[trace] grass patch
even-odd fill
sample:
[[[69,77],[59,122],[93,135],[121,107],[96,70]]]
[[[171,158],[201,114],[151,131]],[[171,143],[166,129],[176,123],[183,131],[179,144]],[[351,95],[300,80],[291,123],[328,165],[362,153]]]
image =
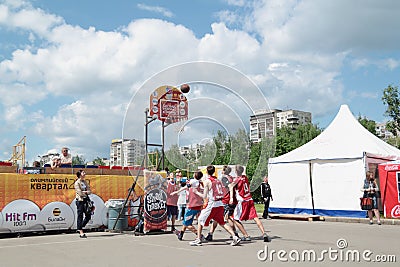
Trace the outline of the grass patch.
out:
[[[255,203],[255,206],[257,213],[263,213],[264,209],[264,204],[262,203],[257,203],[259,204]]]

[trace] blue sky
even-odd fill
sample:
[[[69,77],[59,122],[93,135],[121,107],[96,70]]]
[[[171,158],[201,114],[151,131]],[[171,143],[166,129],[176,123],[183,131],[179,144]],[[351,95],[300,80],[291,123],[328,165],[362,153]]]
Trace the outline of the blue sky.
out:
[[[260,88],[270,107],[281,109],[291,108],[313,112],[313,122],[325,128],[336,114],[342,104],[347,104],[356,116],[360,114],[378,122],[386,120],[383,114],[385,110],[381,100],[382,90],[390,84],[399,86],[400,62],[398,26],[400,5],[397,1],[350,1],[346,0],[330,1],[227,0],[205,1],[130,1],[2,0],[0,4],[0,154],[0,161],[10,158],[12,147],[22,136],[27,135],[27,158],[30,162],[49,150],[69,146],[74,155],[79,154],[90,160],[97,156],[108,157],[110,140],[121,136],[125,114],[129,106],[137,104],[132,114],[137,120],[130,123],[135,126],[134,138],[143,139],[143,110],[139,104],[148,102],[147,94],[140,91],[144,82],[161,71],[178,64],[199,60],[219,63],[236,69],[251,79]],[[206,130],[202,125],[202,130],[186,131],[192,138],[189,142],[199,142],[212,134],[213,126]],[[196,99],[212,90],[195,84],[196,92],[188,93],[188,99]],[[215,97],[234,106],[237,100],[215,90]],[[243,93],[243,98],[251,102],[252,95]],[[242,110],[242,117],[247,117],[246,111]],[[156,126],[153,134],[158,135]]]

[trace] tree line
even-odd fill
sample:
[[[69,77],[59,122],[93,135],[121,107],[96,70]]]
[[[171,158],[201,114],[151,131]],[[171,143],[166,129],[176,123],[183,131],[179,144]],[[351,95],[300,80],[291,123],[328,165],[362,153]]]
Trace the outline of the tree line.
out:
[[[183,175],[190,177],[191,173],[199,166],[203,166],[208,164],[219,165],[228,165],[241,164],[246,166],[246,174],[253,183],[256,178],[258,181],[252,184],[259,185],[263,176],[267,174],[268,159],[271,157],[276,157],[287,153],[297,148],[310,141],[320,134],[322,130],[318,125],[310,123],[296,126],[295,128],[286,126],[277,129],[276,134],[274,138],[264,138],[259,142],[251,142],[248,135],[243,129],[232,135],[228,135],[220,130],[212,137],[213,141],[201,147],[199,153],[191,151],[184,158],[180,153],[178,145],[172,146],[166,153],[165,166],[171,170],[176,168],[174,162],[185,161],[184,165],[189,167],[183,168]],[[400,97],[398,87],[390,85],[383,90],[382,102],[386,107],[385,115],[391,119],[386,124],[388,130],[393,133],[394,137],[386,140],[390,144],[400,148],[400,143],[397,134],[400,130]],[[376,122],[360,115],[359,114],[358,120],[366,129],[376,135]],[[260,198],[259,188],[253,188],[253,196],[255,200]]]

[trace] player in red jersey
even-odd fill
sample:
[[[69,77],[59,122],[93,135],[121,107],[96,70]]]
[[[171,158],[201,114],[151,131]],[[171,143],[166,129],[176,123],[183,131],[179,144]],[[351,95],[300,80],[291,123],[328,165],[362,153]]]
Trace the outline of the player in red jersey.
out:
[[[190,242],[190,245],[195,246],[201,246],[202,244],[201,238],[202,234],[202,230],[204,226],[208,226],[211,219],[215,221],[223,227],[227,232],[231,234],[233,240],[231,244],[233,246],[238,245],[241,240],[235,235],[231,227],[227,224],[225,224],[224,217],[224,211],[223,204],[221,200],[226,193],[226,191],[222,183],[214,176],[215,170],[215,166],[209,165],[207,169],[208,178],[203,181],[204,188],[204,192],[203,194],[195,190],[193,191],[204,199],[208,199],[207,206],[202,210],[198,218],[198,224],[197,237],[194,241]]]
[[[178,190],[179,188],[175,181],[172,171],[170,174],[166,192],[167,196],[167,201],[166,205],[167,211],[167,217],[171,217],[171,231],[174,232],[176,231],[175,226],[175,221],[178,214],[178,206],[177,208],[178,195],[172,195],[171,193]]]
[[[224,220],[229,223],[233,230],[236,236],[239,236],[236,230],[236,226],[241,231],[244,236],[241,241],[250,241],[250,238],[247,233],[242,224],[238,221],[234,220],[233,215],[234,215],[234,211],[238,202],[237,201],[235,194],[231,185],[234,179],[235,178],[230,175],[232,168],[226,165],[223,168],[223,175],[221,179],[222,184],[224,185],[227,191],[222,200],[222,202],[224,205]],[[204,238],[208,241],[212,241],[214,232],[218,224],[215,221],[211,226],[208,235]],[[229,204],[231,194],[233,197],[233,204]]]
[[[255,221],[263,236],[264,242],[269,242],[271,241],[270,237],[266,233],[262,224],[258,217],[251,194],[250,189],[250,185],[247,176],[243,174],[244,170],[243,166],[236,165],[235,169],[236,171],[237,177],[232,184],[232,186],[235,186],[236,195],[238,200],[238,204],[236,207],[234,215],[234,219],[238,221],[244,221],[252,219]],[[231,196],[230,203],[233,203],[233,196]]]

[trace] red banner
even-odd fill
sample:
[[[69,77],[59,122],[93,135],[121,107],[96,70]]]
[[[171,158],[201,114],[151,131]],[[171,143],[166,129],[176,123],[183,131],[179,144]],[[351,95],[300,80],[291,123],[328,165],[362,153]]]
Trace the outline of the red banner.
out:
[[[387,218],[400,218],[400,164],[386,163],[378,166],[379,173],[380,187],[382,203],[384,207],[384,216]]]

